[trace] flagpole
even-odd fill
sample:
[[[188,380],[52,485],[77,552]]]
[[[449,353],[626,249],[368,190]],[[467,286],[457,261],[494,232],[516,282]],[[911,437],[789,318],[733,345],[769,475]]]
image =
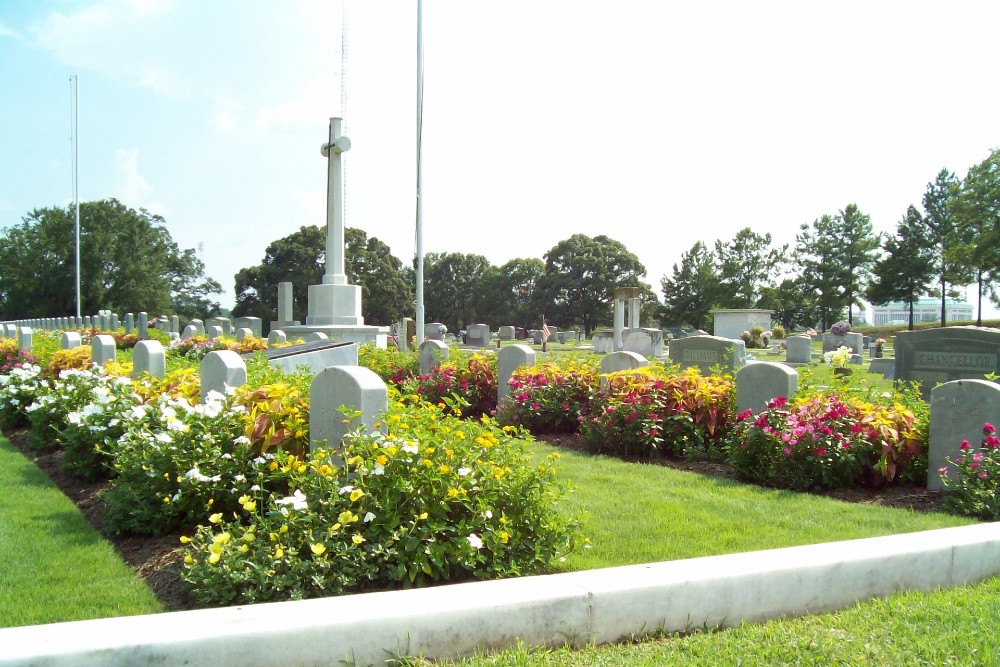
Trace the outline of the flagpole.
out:
[[[79,173],[78,140],[79,105],[78,82],[78,74],[71,77],[74,84],[74,98],[73,135],[74,139],[73,168],[73,183],[75,214],[75,254],[76,292],[76,316],[78,323],[82,314],[81,303],[80,230],[80,210],[78,184]]]
[[[417,160],[416,169],[416,216],[415,245],[416,275],[415,280],[416,296],[415,329],[416,339],[415,344],[419,347],[424,339],[424,297],[423,290],[424,284],[422,210],[422,127],[423,105],[423,49],[422,26],[422,0],[417,0],[417,34],[416,38],[417,52],[417,88],[416,145]]]

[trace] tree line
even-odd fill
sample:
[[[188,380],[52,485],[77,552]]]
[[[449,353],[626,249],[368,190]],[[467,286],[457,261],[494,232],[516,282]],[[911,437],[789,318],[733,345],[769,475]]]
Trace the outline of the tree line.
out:
[[[580,326],[588,336],[595,328],[612,325],[614,288],[638,287],[642,296],[642,325],[685,325],[708,330],[713,308],[768,308],[788,330],[809,326],[825,329],[839,319],[853,320],[854,307],[866,300],[875,304],[903,302],[911,305],[926,294],[941,299],[941,320],[944,325],[946,299],[958,297],[960,287],[977,284],[980,313],[983,297],[999,303],[995,283],[1000,264],[1000,152],[994,150],[986,160],[970,168],[964,180],[944,168],[927,185],[919,206],[912,205],[901,215],[893,234],[874,234],[871,218],[854,203],[801,225],[793,246],[774,244],[771,235],[745,227],[729,241],[696,242],[660,281],[663,302],[642,279],[646,268],[623,243],[604,235],[575,234],[553,246],[542,258],[517,258],[495,267],[482,254],[428,253],[423,260],[426,321],[440,321],[454,332],[478,322],[540,328],[543,317],[560,327]],[[194,250],[177,248],[160,216],[108,199],[81,204],[81,295],[83,313],[102,309],[202,317],[219,313],[220,284],[207,276]],[[75,314],[74,217],[72,207],[35,209],[0,235],[0,317],[7,319]],[[324,270],[325,227],[307,226],[268,245],[261,263],[236,273],[234,316],[251,315],[269,322],[277,319],[277,283],[292,281],[294,317],[305,320],[308,285],[320,284]],[[345,229],[345,268],[350,282],[363,287],[362,313],[367,323],[385,325],[414,314],[415,270],[392,255],[387,244],[357,228]]]

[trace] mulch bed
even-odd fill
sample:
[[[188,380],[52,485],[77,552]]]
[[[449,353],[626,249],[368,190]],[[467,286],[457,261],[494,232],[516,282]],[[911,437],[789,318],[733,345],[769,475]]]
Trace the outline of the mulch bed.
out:
[[[147,583],[168,611],[195,609],[196,605],[184,589],[179,573],[181,562],[180,532],[156,537],[108,535],[104,526],[104,505],[100,494],[110,486],[109,482],[82,482],[65,474],[62,469],[63,452],[59,450],[39,452],[28,447],[28,429],[5,432],[6,437],[41,469],[76,504],[87,521],[111,543],[131,569]],[[825,491],[820,494],[844,501],[922,511],[940,511],[943,494],[917,486],[893,486],[876,491],[858,488]],[[635,462],[664,466],[710,476],[735,479],[732,469],[727,463],[660,459],[652,460],[641,459]],[[575,434],[541,434],[535,440],[563,449],[582,450],[579,437]]]

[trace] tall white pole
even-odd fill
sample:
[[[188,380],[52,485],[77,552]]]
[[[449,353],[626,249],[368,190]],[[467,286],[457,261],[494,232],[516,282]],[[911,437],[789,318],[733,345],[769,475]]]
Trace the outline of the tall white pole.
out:
[[[416,170],[417,174],[416,183],[416,230],[415,234],[416,272],[416,303],[415,324],[416,344],[418,348],[424,339],[424,333],[423,264],[422,195],[421,191],[422,183],[422,152],[421,148],[423,103],[423,50],[422,27],[422,0],[417,0],[417,94],[416,139],[417,163]]]
[[[73,181],[75,212],[75,257],[76,279],[76,316],[79,320],[82,312],[81,305],[81,281],[80,250],[80,209],[78,185],[79,174],[78,137],[79,111],[78,76],[73,74],[74,90],[74,125],[73,134],[74,138]]]

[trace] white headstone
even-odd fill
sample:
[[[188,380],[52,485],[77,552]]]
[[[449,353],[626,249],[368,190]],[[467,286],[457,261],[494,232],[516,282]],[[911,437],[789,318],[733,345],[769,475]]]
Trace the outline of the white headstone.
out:
[[[984,423],[1000,424],[1000,385],[986,380],[972,379],[963,379],[947,382],[933,387],[930,392],[929,444],[927,489],[934,491],[943,490],[943,485],[939,469],[947,465],[947,458],[954,459],[961,455],[960,444],[963,440],[968,440],[971,447],[969,455],[979,450],[983,435]]]
[[[32,349],[32,340],[33,330],[29,327],[23,326],[18,328],[18,349],[29,352],[30,353]]]
[[[523,366],[531,367],[535,364],[535,352],[530,346],[518,344],[502,347],[497,354],[498,370],[498,404],[502,402],[510,392],[509,381],[515,370]]]
[[[106,362],[115,360],[116,356],[116,345],[113,337],[106,334],[101,334],[92,337],[91,342],[91,358],[92,364],[103,366]]]
[[[230,350],[214,350],[205,356],[200,365],[201,398],[203,402],[208,393],[212,390],[225,394],[230,390],[246,384],[247,380],[247,370],[243,359],[236,353]]]
[[[236,335],[235,335],[237,342],[241,341],[248,336],[253,336],[253,331],[248,328],[244,327],[236,330]]]
[[[356,366],[333,366],[320,371],[312,381],[310,389],[310,442],[313,449],[321,448],[331,451],[335,451],[347,433],[360,427],[371,432],[376,422],[380,421],[387,408],[387,387],[378,375],[368,368]],[[361,412],[360,416],[353,418],[345,424],[346,417],[340,410],[341,405]]]
[[[75,332],[65,332],[61,335],[60,344],[60,349],[66,350],[67,349],[72,349],[78,347],[82,344],[80,333],[73,331]]]
[[[810,336],[793,335],[786,338],[786,361],[789,363],[795,363],[806,364],[811,362],[812,354],[812,340]]]
[[[330,339],[325,333],[319,332],[312,332],[303,337],[304,342],[310,342],[325,341]]]
[[[133,350],[133,369],[132,378],[137,380],[144,372],[153,377],[162,377],[166,375],[165,362],[165,352],[161,342],[154,340],[145,340],[137,342]]]
[[[448,345],[441,341],[435,340],[427,340],[420,344],[418,355],[419,363],[419,373],[423,375],[430,373],[432,369],[440,367],[442,361],[448,359],[449,351]]]
[[[268,342],[269,346],[281,343],[285,343],[287,339],[285,332],[279,329],[274,329],[270,331],[268,338]]]
[[[184,340],[186,340],[197,335],[198,331],[196,327],[191,324],[187,324],[184,328],[181,338]]]
[[[798,376],[796,371],[785,364],[769,362],[750,363],[737,371],[735,376],[736,384],[736,397],[737,411],[742,412],[750,408],[755,414],[765,409],[768,402],[780,396],[791,398],[797,392]]]
[[[148,314],[144,311],[139,313],[138,312],[137,325],[137,335],[140,340],[146,339],[148,336]]]
[[[208,326],[206,330],[206,335],[210,340],[214,340],[223,337],[224,334],[222,326]]]

